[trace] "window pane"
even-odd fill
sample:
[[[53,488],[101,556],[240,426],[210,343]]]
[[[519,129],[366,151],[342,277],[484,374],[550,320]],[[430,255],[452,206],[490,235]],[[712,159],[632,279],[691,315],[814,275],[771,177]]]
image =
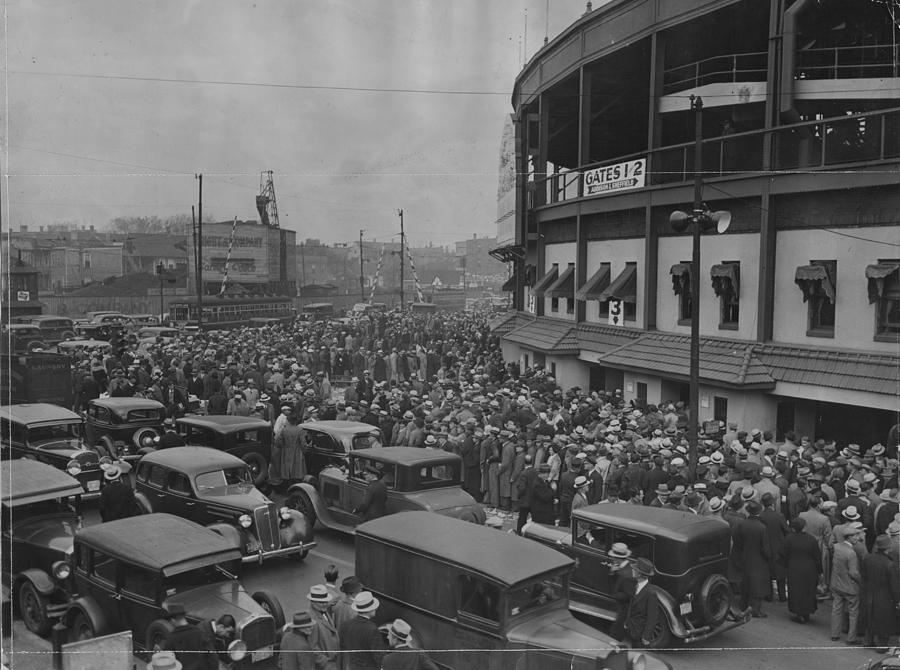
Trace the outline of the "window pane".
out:
[[[114,584],[116,573],[116,564],[113,558],[99,552],[93,552],[93,574],[99,579]]]
[[[463,575],[460,579],[460,611],[474,616],[492,621],[499,621],[499,612],[498,608],[500,595],[499,588],[478,578],[468,575]]]

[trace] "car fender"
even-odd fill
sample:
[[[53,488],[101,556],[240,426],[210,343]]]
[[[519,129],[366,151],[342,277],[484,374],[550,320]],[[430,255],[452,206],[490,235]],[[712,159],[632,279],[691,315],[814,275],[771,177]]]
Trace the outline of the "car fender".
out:
[[[244,542],[243,536],[240,530],[234,526],[230,524],[222,522],[218,522],[207,526],[207,527],[225,538],[234,542],[235,546],[243,550]]]
[[[666,591],[657,587],[657,593],[660,604],[668,622],[670,630],[674,636],[681,638],[687,637],[689,633],[684,624],[678,609],[678,606],[673,597]]]
[[[142,511],[142,513],[153,513],[153,507],[148,497],[145,493],[139,491],[135,493],[135,499],[139,507]]]
[[[329,527],[342,526],[333,519],[327,506],[320,496],[316,488],[306,483],[300,483],[290,486],[287,492],[288,496],[306,494],[312,506],[317,518],[324,526]]]
[[[82,611],[95,625],[95,635],[98,637],[105,634],[108,629],[107,617],[104,611],[94,599],[88,596],[84,596],[78,598],[72,602],[64,617],[65,625],[71,626],[77,612]]]
[[[44,595],[49,595],[53,593],[57,590],[57,585],[49,574],[44,571],[37,568],[29,568],[19,573],[14,580],[14,592],[17,592],[22,582],[27,581],[31,582],[38,591]]]

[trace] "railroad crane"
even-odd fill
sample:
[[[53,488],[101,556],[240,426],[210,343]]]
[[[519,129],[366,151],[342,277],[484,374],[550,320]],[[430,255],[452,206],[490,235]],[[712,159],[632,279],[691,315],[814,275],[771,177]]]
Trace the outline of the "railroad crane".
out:
[[[279,228],[279,223],[278,212],[275,194],[273,176],[273,171],[270,170],[261,172],[260,183],[260,191],[256,198],[256,207],[260,216],[260,220],[263,225]]]

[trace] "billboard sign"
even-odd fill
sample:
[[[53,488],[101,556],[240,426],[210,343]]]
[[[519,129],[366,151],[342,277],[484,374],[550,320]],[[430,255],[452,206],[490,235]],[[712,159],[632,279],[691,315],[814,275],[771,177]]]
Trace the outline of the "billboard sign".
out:
[[[585,197],[603,195],[641,188],[645,186],[647,158],[642,158],[592,169],[584,172],[583,177],[583,192]]]

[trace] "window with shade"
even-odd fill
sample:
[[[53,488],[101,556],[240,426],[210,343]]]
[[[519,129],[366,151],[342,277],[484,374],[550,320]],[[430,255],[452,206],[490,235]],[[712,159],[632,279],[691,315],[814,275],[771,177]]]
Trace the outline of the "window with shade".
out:
[[[875,306],[875,339],[879,341],[897,341],[900,337],[900,260],[896,259],[881,260],[877,263],[867,266],[865,273],[867,284],[869,303]]]
[[[740,261],[726,261],[711,267],[711,274],[712,286],[720,304],[720,311],[719,328],[725,330],[737,330],[739,321],[740,271]]]
[[[817,337],[833,337],[835,324],[836,276],[836,270],[837,260],[814,260],[808,265],[798,267],[795,276],[795,282],[801,290],[804,301],[808,303],[808,318],[807,335]]]

